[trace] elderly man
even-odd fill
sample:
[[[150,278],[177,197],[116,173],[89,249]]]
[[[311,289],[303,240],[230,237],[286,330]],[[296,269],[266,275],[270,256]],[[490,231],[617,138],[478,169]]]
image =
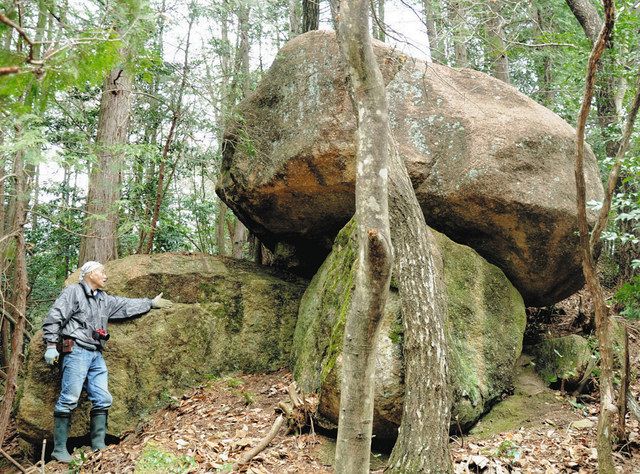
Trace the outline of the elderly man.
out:
[[[62,353],[61,364],[62,377],[60,394],[54,409],[54,449],[51,456],[61,462],[68,463],[72,459],[66,447],[70,423],[71,412],[76,408],[83,386],[92,404],[90,416],[90,433],[92,450],[96,451],[105,447],[105,440],[108,410],[113,402],[108,389],[108,371],[102,355],[102,351],[108,338],[107,326],[108,320],[122,320],[147,313],[150,309],[168,307],[173,303],[162,298],[162,293],[151,299],[146,298],[134,299],[111,296],[101,290],[108,280],[103,265],[98,262],[90,261],[81,266],[80,281],[64,289],[50,310],[43,324],[44,339],[46,344],[45,361],[51,365],[55,364]]]

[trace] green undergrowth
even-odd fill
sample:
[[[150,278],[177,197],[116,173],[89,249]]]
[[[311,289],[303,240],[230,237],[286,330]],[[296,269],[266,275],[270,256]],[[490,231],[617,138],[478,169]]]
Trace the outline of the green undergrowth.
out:
[[[185,455],[179,456],[163,449],[162,447],[154,443],[150,443],[145,446],[136,464],[134,474],[151,474],[160,472],[170,474],[185,474],[192,471],[198,466],[193,457]]]

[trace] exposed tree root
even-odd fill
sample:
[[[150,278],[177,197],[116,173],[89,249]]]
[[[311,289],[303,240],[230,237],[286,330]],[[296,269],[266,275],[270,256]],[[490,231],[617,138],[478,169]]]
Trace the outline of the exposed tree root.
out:
[[[317,399],[314,397],[304,397],[296,383],[292,381],[287,390],[290,398],[290,402],[280,402],[275,410],[279,414],[268,433],[255,447],[243,454],[239,460],[233,466],[233,471],[237,470],[242,466],[247,464],[267,447],[276,436],[286,421],[287,427],[287,433],[299,432],[307,425],[313,426],[312,418],[317,408]]]

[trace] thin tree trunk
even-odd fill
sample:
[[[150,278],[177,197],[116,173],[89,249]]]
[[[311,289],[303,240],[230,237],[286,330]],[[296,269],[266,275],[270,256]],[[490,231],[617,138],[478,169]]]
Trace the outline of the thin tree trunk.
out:
[[[376,0],[371,2],[372,15],[374,16],[372,23],[372,31],[373,37],[381,41],[385,41],[385,28],[384,24],[385,12],[385,0]]]
[[[551,54],[545,51],[542,61],[542,71],[539,82],[540,84],[540,97],[542,102],[545,106],[550,107],[555,103],[555,94],[552,88],[553,78],[553,66]],[[542,7],[538,6],[535,11],[538,32],[541,34],[545,33],[545,30],[547,23],[546,17]]]
[[[226,204],[222,200],[218,198],[218,207],[216,223],[216,240],[217,252],[219,255],[226,256],[227,254],[225,240],[226,216],[227,208]]]
[[[249,54],[250,50],[249,33],[250,7],[244,6],[238,11],[238,27],[240,34],[240,39],[236,53],[236,77],[240,77],[241,80],[239,84],[236,80],[232,86],[232,91],[240,90],[233,94],[239,99],[246,96],[250,91],[250,62]],[[244,245],[246,241],[248,233],[247,228],[236,217],[231,235],[232,247],[232,256],[239,259],[243,257]]]
[[[96,154],[97,162],[92,165],[87,202],[87,218],[85,224],[85,234],[81,240],[79,260],[80,265],[89,260],[105,262],[118,258],[117,245],[118,212],[117,203],[121,194],[121,170],[123,163],[123,148],[128,139],[130,111],[131,82],[126,71],[122,68],[115,68],[109,74],[104,83],[102,95],[96,142]]]
[[[388,168],[391,137],[388,125],[387,102],[383,79],[374,55],[369,32],[368,2],[364,0],[342,0],[340,7],[341,15],[338,26],[338,42],[349,72],[351,96],[358,121],[357,140],[356,211],[359,247],[355,289],[345,328],[344,340],[340,407],[335,469],[338,474],[368,473],[373,420],[375,360],[377,336],[388,295],[393,258],[390,237],[388,201]]]
[[[590,56],[586,75],[584,96],[577,124],[577,142],[575,168],[575,173],[577,196],[577,208],[583,271],[588,289],[594,301],[597,334],[601,359],[601,372],[599,381],[600,391],[600,411],[597,430],[598,469],[600,473],[606,474],[615,473],[612,454],[612,418],[617,409],[614,402],[613,379],[613,356],[611,346],[611,328],[609,312],[597,274],[590,243],[586,209],[586,195],[584,173],[584,141],[586,122],[590,108],[598,63],[604,51],[613,27],[615,13],[613,0],[604,0],[605,12],[605,22]]]
[[[629,381],[630,373],[629,337],[627,326],[622,324],[624,342],[623,349],[620,387],[618,399],[618,414],[617,437],[620,441],[625,441],[627,437],[625,425],[627,410],[627,397],[626,395],[629,390],[630,380]]]
[[[466,44],[468,33],[465,24],[466,19],[464,10],[461,4],[461,0],[451,0],[449,4],[448,13],[450,23],[453,31],[453,35],[455,66],[460,68],[469,66],[468,56]]]
[[[37,164],[34,169],[33,180],[33,186],[32,184],[33,192],[33,196],[32,207],[35,208],[39,205],[39,188],[40,168]],[[38,225],[37,213],[33,212],[31,216],[31,231],[37,231]]]
[[[236,218],[235,223],[233,230],[232,249],[232,256],[237,259],[241,259],[243,257],[244,245],[246,241],[248,232],[247,233],[247,229],[241,221]]]
[[[314,30],[318,30],[319,26],[319,12],[320,0],[302,0],[302,11],[303,15],[302,28],[302,33]]]
[[[605,147],[608,158],[614,156],[619,147],[619,142],[617,138],[619,130],[616,109],[616,78],[609,72],[613,66],[613,59],[610,55],[606,54],[598,67],[599,76],[597,80],[597,87],[595,95],[597,112],[601,133],[605,142]],[[566,0],[567,4],[582,27],[585,34],[592,44],[596,43],[603,21],[594,4],[589,0]],[[606,44],[606,50],[611,50],[613,46],[611,37]]]
[[[10,311],[14,316],[16,323],[13,333],[11,352],[11,357],[7,371],[4,396],[0,405],[0,445],[2,445],[5,437],[17,388],[17,380],[22,362],[22,353],[26,318],[27,280],[25,252],[24,227],[28,200],[26,179],[20,154],[16,158],[19,162],[17,168],[15,191],[17,196],[13,227],[15,233],[16,249],[14,264],[14,285],[12,293],[12,306]]]
[[[154,204],[149,233],[147,238],[147,242],[145,250],[147,254],[151,253],[161,206],[164,195],[164,184],[166,163],[169,150],[173,141],[179,115],[179,111],[175,111],[173,115],[168,135],[163,148],[158,174],[156,186],[156,199]]]
[[[444,63],[444,57],[443,53],[438,46],[438,39],[432,3],[432,0],[423,0],[423,10],[424,22],[426,26],[431,57],[435,61],[439,63]]]
[[[5,212],[6,206],[5,187],[6,165],[6,161],[4,155],[0,159],[0,235],[4,235],[5,223]],[[2,130],[0,130],[0,146],[4,145],[4,134]]]
[[[300,34],[301,30],[301,24],[300,20],[301,16],[300,7],[300,0],[289,0],[289,33],[288,37],[291,39]]]
[[[390,168],[390,210],[392,238],[395,255],[394,274],[398,285],[404,329],[405,396],[401,426],[386,472],[393,473],[448,473],[453,471],[449,450],[449,433],[451,396],[448,384],[448,353],[445,335],[446,303],[443,299],[444,290],[442,277],[443,263],[414,192],[404,161],[397,153],[391,153],[392,162]]]
[[[217,207],[216,228],[216,245],[218,255],[224,256],[228,255],[225,236],[227,224],[226,220],[227,208],[226,204],[218,197]],[[228,121],[228,112],[231,108],[233,104],[233,93],[228,85],[223,82],[220,89],[221,117],[221,121],[223,125]],[[290,12],[291,27],[294,28],[297,35],[299,31],[299,15],[294,18],[295,12],[295,8],[298,4],[296,0],[291,0],[290,5],[292,8]],[[228,52],[227,54],[222,54],[220,58],[223,75],[227,76],[231,74],[230,59]],[[225,16],[221,22],[221,39],[224,45],[229,43],[228,32],[228,17]],[[224,126],[222,126],[219,131],[218,138],[219,147],[220,151],[219,155],[222,156],[223,132]]]
[[[146,249],[147,254],[151,253],[159,216],[161,206],[165,193],[171,181],[172,173],[165,188],[164,182],[165,178],[165,170],[170,148],[173,142],[176,130],[181,114],[183,96],[187,78],[189,54],[192,27],[196,19],[195,13],[191,11],[188,27],[183,65],[182,76],[176,100],[174,104],[174,108],[172,120],[165,144],[163,148],[156,186],[156,198],[154,206]]]
[[[510,83],[509,65],[504,37],[502,12],[502,0],[496,0],[488,2],[490,12],[487,22],[487,37],[489,48],[489,56],[491,63],[491,69],[495,77],[507,83]]]

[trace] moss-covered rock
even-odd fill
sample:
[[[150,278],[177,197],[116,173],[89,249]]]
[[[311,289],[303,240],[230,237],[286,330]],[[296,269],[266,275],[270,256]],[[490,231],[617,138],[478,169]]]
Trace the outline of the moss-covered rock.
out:
[[[139,318],[109,325],[111,338],[104,353],[110,373],[109,386],[114,398],[109,421],[109,434],[118,435],[133,428],[146,414],[171,401],[171,395],[178,395],[188,387],[206,380],[208,376],[230,371],[268,372],[287,366],[290,359],[290,348],[300,299],[307,281],[245,262],[202,255],[163,254],[159,255],[136,255],[106,264],[109,281],[107,289],[108,293],[131,297],[152,297],[161,291],[176,304],[170,309],[153,311]],[[31,342],[22,396],[19,406],[17,421],[20,435],[34,442],[48,436],[52,428],[52,412],[59,388],[59,369],[49,367],[43,360],[44,345],[38,332]],[[83,396],[80,407],[75,410],[72,425],[72,437],[87,433],[90,403]],[[68,281],[78,281],[74,274]]]
[[[510,385],[515,363],[520,354],[526,318],[522,297],[499,269],[488,263],[472,249],[455,243],[442,234],[435,233],[438,245],[444,256],[444,273],[448,311],[447,326],[452,384],[454,392],[452,423],[466,428],[473,424]],[[344,325],[354,284],[356,254],[355,225],[352,220],[338,235],[331,253],[309,285],[302,299],[294,339],[292,358],[295,378],[304,390],[320,392],[319,410],[327,424],[336,423],[338,415],[341,355]],[[396,436],[401,417],[404,392],[402,352],[403,331],[399,296],[393,284],[378,342],[374,423],[374,432],[378,438],[392,439]]]
[[[573,386],[579,383],[594,361],[593,354],[588,341],[580,335],[573,334],[567,336],[547,339],[529,349],[534,359],[536,369],[543,379],[549,384],[554,384],[564,381],[565,386]]]

